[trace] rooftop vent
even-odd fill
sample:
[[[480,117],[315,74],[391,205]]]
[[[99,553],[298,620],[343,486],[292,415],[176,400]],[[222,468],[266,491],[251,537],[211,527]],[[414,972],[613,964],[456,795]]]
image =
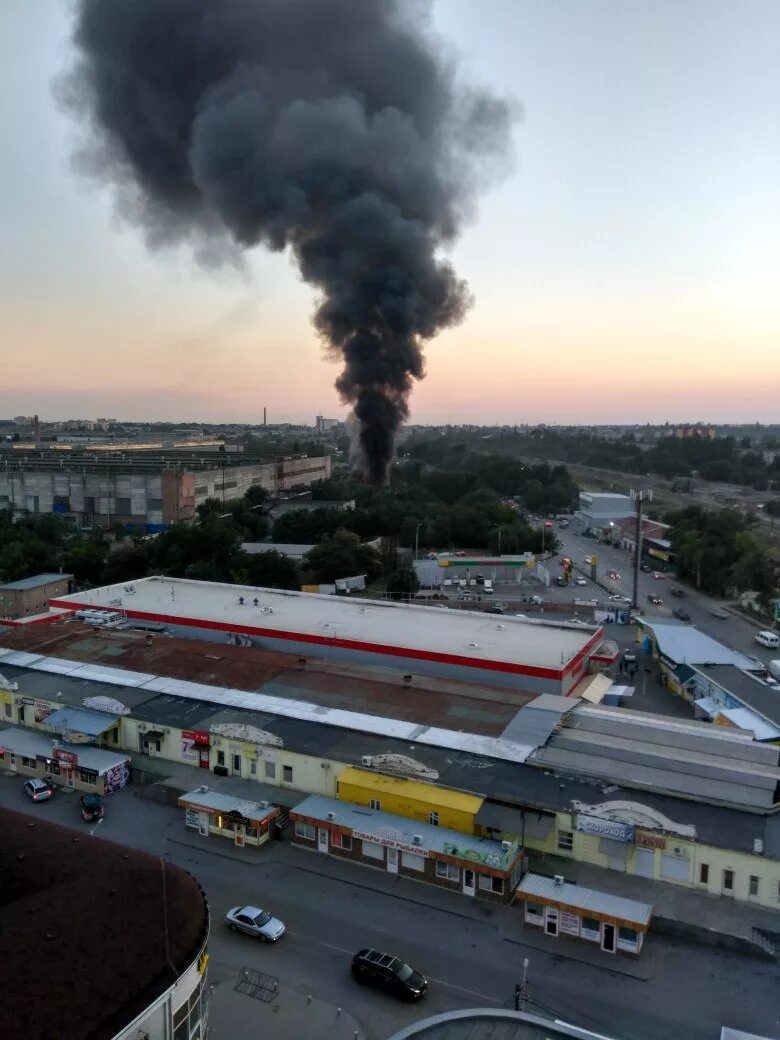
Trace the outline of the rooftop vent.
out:
[[[564,875],[555,875],[553,880],[555,885],[559,886],[564,884]]]

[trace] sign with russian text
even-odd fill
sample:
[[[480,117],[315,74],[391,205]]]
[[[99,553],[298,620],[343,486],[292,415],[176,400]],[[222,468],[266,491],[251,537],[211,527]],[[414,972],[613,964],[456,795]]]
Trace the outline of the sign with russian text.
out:
[[[576,830],[612,840],[627,843],[632,842],[634,837],[634,827],[627,824],[578,813],[576,820]]]
[[[666,837],[637,830],[634,839],[635,845],[638,847],[653,849],[665,849],[667,842]]]
[[[353,830],[352,834],[354,838],[379,844],[385,847],[415,854],[424,857],[428,857],[429,851],[420,846],[409,843],[404,836],[397,838],[389,835],[385,835],[377,833],[368,833],[357,830]]]
[[[580,916],[574,913],[561,911],[559,915],[559,932],[575,936],[579,936],[580,930]]]
[[[58,761],[70,766],[75,767],[78,763],[78,755],[74,752],[69,751],[58,748],[55,748],[53,752],[53,758]]]

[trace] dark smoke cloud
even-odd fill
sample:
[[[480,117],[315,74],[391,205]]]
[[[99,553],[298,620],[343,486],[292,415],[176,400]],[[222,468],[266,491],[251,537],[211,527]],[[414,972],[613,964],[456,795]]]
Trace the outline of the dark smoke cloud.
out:
[[[507,105],[483,92],[460,86],[454,66],[430,31],[428,3],[419,0],[77,0],[75,30],[76,64],[61,85],[63,101],[89,128],[81,163],[95,177],[114,186],[122,216],[143,229],[150,247],[185,241],[207,262],[259,244],[275,250],[291,248],[304,279],[322,293],[313,321],[334,356],[343,357],[344,367],[336,385],[344,400],[352,403],[359,425],[360,473],[368,482],[385,482],[399,424],[407,417],[412,383],[424,375],[421,343],[462,320],[470,299],[467,289],[438,251],[455,237],[485,170],[504,154],[510,120]]]

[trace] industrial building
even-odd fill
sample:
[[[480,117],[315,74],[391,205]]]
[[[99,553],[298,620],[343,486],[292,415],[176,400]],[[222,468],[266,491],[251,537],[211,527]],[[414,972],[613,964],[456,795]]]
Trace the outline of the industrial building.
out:
[[[63,452],[50,449],[0,454],[0,509],[16,515],[56,514],[68,519],[78,528],[111,528],[116,524],[135,530],[158,532],[177,522],[193,520],[197,506],[210,497],[228,501],[240,498],[250,489],[258,486],[272,493],[284,492],[327,479],[331,474],[330,456],[262,458],[239,453],[200,453],[174,449],[162,453],[142,451]]]
[[[46,1040],[89,1037],[93,1040],[156,1040],[184,1036],[191,1040],[206,1040],[208,1020],[207,944],[209,917],[204,893],[192,875],[162,859],[107,840],[78,840],[70,828],[47,822],[46,818],[0,809],[0,830],[2,834],[3,898],[0,902],[0,1000],[4,1036],[10,1040]]]
[[[125,617],[162,623],[174,634],[220,642],[230,642],[304,656],[311,655],[365,667],[391,668],[415,674],[510,686],[533,693],[569,694],[589,673],[589,657],[603,641],[602,628],[577,629],[553,622],[540,624],[503,616],[446,612],[430,607],[159,577],[151,577],[126,585],[107,586],[52,600],[52,606],[74,611],[86,608],[120,610]]]
[[[574,516],[575,520],[588,531],[595,533],[600,533],[605,529],[633,515],[635,511],[634,503],[630,496],[616,493],[580,492],[579,499],[579,507]]]
[[[46,733],[49,715],[74,706],[100,716],[95,721],[66,717],[67,726],[85,726],[104,749],[186,763],[214,776],[227,775],[278,787],[282,802],[302,792],[405,818],[416,835],[420,825],[439,826],[499,842],[514,842],[551,873],[565,873],[565,860],[679,885],[693,892],[728,897],[771,913],[780,899],[780,747],[756,742],[745,731],[589,704],[578,697],[536,696],[501,687],[414,676],[410,686],[403,675],[237,646],[145,635],[126,629],[92,631],[74,619],[8,629],[0,635],[0,711],[7,723]]]

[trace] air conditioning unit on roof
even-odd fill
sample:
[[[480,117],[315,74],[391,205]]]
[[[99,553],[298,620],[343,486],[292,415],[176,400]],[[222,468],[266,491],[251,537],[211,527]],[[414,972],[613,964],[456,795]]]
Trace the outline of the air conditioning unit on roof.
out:
[[[414,835],[413,838],[413,844],[416,845],[422,845],[423,841],[423,836],[421,835]]]
[[[372,763],[372,756],[361,756],[361,762],[362,766],[367,767],[371,767]]]

